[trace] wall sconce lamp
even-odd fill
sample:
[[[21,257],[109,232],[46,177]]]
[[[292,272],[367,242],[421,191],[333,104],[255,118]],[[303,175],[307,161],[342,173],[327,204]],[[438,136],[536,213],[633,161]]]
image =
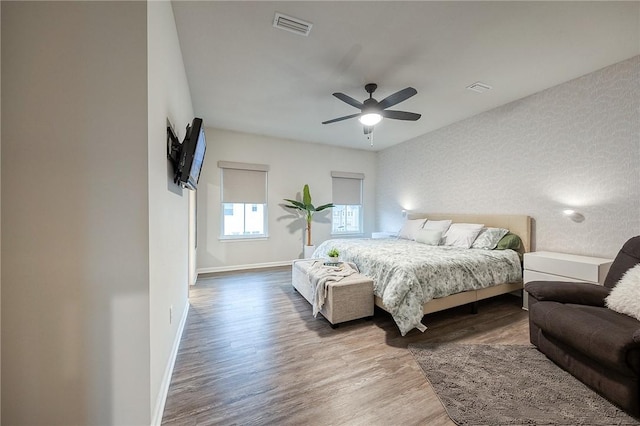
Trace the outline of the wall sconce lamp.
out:
[[[407,210],[403,209],[402,209],[401,213],[403,218],[406,218],[407,216]]]
[[[563,209],[563,214],[574,222],[579,223],[583,222],[585,219],[584,215],[572,209],[565,209],[564,211]]]

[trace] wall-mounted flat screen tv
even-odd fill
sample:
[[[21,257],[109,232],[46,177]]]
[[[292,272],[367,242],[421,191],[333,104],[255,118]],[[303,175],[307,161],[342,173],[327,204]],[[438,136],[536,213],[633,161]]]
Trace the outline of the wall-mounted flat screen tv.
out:
[[[201,118],[194,118],[192,124],[188,126],[186,135],[179,152],[177,165],[175,172],[174,182],[192,190],[196,190],[206,150],[206,142],[203,122]]]

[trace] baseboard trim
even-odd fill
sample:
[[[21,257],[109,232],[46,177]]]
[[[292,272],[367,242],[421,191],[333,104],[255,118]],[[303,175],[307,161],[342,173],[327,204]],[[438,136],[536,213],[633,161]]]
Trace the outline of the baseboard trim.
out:
[[[287,261],[269,262],[253,264],[235,265],[219,267],[200,268],[196,270],[197,275],[209,273],[225,272],[234,271],[244,270],[259,269],[277,267],[286,266],[290,266],[292,263],[291,259]]]
[[[180,321],[168,362],[167,363],[156,402],[151,423],[152,426],[160,426],[165,406],[172,375],[174,368],[180,343],[185,326],[190,306],[188,298],[187,300],[183,315]]]

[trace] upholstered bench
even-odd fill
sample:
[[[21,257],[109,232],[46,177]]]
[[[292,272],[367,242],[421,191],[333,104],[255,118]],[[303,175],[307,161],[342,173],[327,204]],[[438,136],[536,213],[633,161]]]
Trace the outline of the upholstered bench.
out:
[[[330,323],[334,328],[340,323],[356,319],[373,316],[374,310],[373,282],[370,278],[359,273],[355,273],[336,282],[330,282],[327,287],[327,293],[324,304],[320,312]],[[308,302],[312,304],[312,290],[308,275],[309,268],[316,262],[322,262],[322,259],[302,259],[293,261],[292,270],[292,285]]]

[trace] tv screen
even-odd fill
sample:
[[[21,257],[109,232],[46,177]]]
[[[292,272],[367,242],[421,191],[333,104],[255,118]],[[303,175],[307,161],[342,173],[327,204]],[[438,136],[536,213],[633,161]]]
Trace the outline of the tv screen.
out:
[[[203,122],[201,118],[194,118],[193,122],[187,129],[187,133],[181,146],[178,163],[174,180],[178,184],[189,189],[196,190],[206,150],[206,143]]]

